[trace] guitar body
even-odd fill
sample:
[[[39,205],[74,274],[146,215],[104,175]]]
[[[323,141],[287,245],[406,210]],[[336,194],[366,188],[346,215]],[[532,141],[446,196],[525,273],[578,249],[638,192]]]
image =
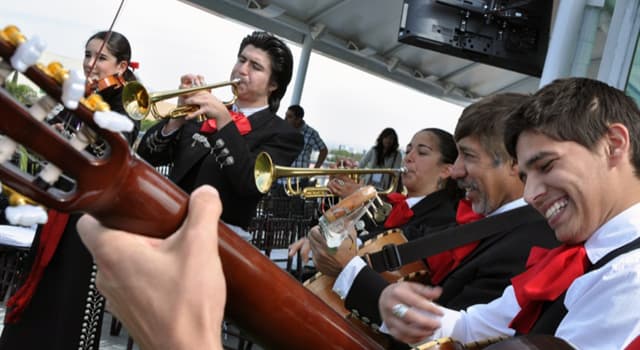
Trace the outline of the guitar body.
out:
[[[344,303],[336,293],[331,290],[336,279],[319,272],[302,284],[311,291],[340,314],[346,317],[351,313],[344,307]],[[362,255],[379,251],[384,246],[388,244],[402,244],[408,242],[400,229],[394,229],[382,233],[364,243],[357,253]],[[424,263],[420,262],[415,262],[410,264],[402,266],[402,268],[396,271],[390,271],[382,273],[382,276],[389,282],[393,283],[398,281],[428,279],[428,270]]]
[[[529,335],[507,338],[509,337],[502,337],[464,344],[452,338],[442,338],[424,343],[413,348],[412,350],[507,350],[573,350],[574,348],[562,339],[549,335],[535,334],[537,335]]]
[[[319,272],[303,283],[304,286],[321,299],[336,312],[352,322],[355,326],[361,329],[371,337],[375,339],[386,348],[388,347],[388,341],[385,335],[380,334],[375,326],[369,324],[346,309],[343,301],[332,289],[335,278],[323,274]],[[399,244],[406,243],[407,240],[401,230],[397,229],[393,229],[380,234],[373,238],[365,242],[359,250],[359,254],[365,254],[375,252],[381,250],[384,245],[391,244]],[[428,279],[429,273],[424,263],[419,261],[403,266],[400,270],[381,273],[389,283],[406,280]]]
[[[35,178],[6,162],[0,165],[0,179],[3,183],[43,205],[62,211],[89,213],[106,226],[156,237],[166,237],[180,226],[187,212],[188,195],[144,162],[133,155],[126,141],[119,134],[99,128],[93,120],[93,111],[81,104],[74,113],[79,118],[110,146],[110,152],[103,158],[97,159],[77,150],[49,126],[33,117],[28,109],[15,101],[4,89],[0,89],[0,110],[4,111],[0,123],[0,132],[55,165],[75,181],[76,187],[68,193],[54,188],[44,188],[35,182]],[[250,335],[254,340],[265,348],[278,349],[381,349],[380,345],[352,325],[253,247],[221,223],[219,229],[220,254],[227,280],[227,295],[226,316]],[[31,67],[24,74],[57,101],[62,94],[60,84],[39,68]],[[16,47],[4,39],[0,39],[0,66],[6,67]]]

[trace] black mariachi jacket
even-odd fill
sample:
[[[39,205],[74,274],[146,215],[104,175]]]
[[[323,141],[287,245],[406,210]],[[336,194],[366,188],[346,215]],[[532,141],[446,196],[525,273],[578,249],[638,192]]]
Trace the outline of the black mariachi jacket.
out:
[[[203,134],[199,133],[202,122],[189,121],[174,133],[166,137],[161,135],[161,130],[168,121],[161,121],[148,130],[141,142],[137,151],[140,156],[154,166],[174,164],[168,177],[188,193],[200,186],[206,184],[213,186],[219,191],[223,207],[222,220],[227,223],[246,228],[255,212],[256,205],[262,196],[255,185],[254,166],[257,155],[261,152],[268,152],[275,164],[287,166],[291,164],[303,147],[303,136],[281,118],[267,108],[250,115],[251,132],[242,136],[234,123],[230,123],[212,134]]]

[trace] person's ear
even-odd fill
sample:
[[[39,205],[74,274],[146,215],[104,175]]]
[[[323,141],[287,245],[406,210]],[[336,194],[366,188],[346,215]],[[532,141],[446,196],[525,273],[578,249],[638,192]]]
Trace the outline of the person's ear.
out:
[[[272,81],[269,84],[268,89],[270,93],[271,93],[276,90],[277,90],[278,86],[278,84],[276,82]]]
[[[622,160],[626,159],[630,149],[630,140],[628,128],[620,123],[612,123],[609,127],[605,135],[605,139],[607,150],[607,155],[611,165],[615,165]]]
[[[507,161],[510,165],[509,174],[513,176],[515,176],[519,178],[519,167],[516,159],[511,158]]]
[[[450,177],[451,176],[452,164],[446,164],[442,167],[441,168],[439,176],[443,179],[446,179]]]
[[[116,66],[117,74],[122,76],[127,69],[129,64],[128,63],[128,62],[123,60],[123,61],[118,62]]]

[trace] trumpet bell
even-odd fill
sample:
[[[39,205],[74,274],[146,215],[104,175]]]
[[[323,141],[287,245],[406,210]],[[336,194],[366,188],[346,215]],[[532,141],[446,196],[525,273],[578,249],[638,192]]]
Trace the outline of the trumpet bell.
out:
[[[237,100],[237,85],[242,80],[238,79],[207,85],[161,92],[149,93],[143,85],[135,81],[129,82],[124,86],[122,96],[122,102],[126,112],[133,120],[143,120],[150,112],[156,119],[169,118],[181,118],[198,109],[198,106],[188,105],[179,106],[172,111],[168,115],[162,116],[158,114],[156,103],[159,101],[203,90],[208,90],[227,86],[231,86],[233,95],[232,99],[222,103],[228,106],[232,105]]]
[[[124,85],[122,95],[123,106],[127,114],[134,120],[142,120],[150,113],[151,100],[149,94],[142,84],[135,81],[131,81]]]
[[[256,159],[254,170],[254,176],[256,185],[259,191],[264,194],[268,192],[272,185],[275,178],[275,167],[271,158],[269,154],[265,152],[261,152]]]

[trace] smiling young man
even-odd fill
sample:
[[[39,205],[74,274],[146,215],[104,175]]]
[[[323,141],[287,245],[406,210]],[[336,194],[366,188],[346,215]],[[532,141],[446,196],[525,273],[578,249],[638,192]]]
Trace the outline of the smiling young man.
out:
[[[253,169],[257,155],[261,152],[268,152],[275,164],[289,166],[303,147],[303,136],[276,114],[292,75],[293,60],[290,50],[283,41],[266,32],[254,32],[242,40],[235,64],[231,72],[231,80],[239,79],[237,86],[237,99],[231,111],[209,91],[202,91],[180,98],[180,103],[199,106],[197,110],[183,118],[164,120],[152,127],[141,141],[138,153],[154,166],[173,164],[169,178],[189,193],[203,184],[213,185],[218,191],[225,210],[220,218],[237,232],[247,228],[258,202],[262,196],[255,184]],[[181,88],[203,84],[203,77],[195,75],[186,75],[181,78]],[[206,115],[207,121],[202,123],[196,119],[200,115]]]
[[[501,336],[528,334],[554,335],[570,346],[580,349],[625,349],[640,332],[640,225],[640,143],[640,111],[633,100],[620,91],[597,81],[581,78],[571,78],[556,81],[542,89],[512,115],[507,122],[505,140],[510,153],[518,158],[521,179],[526,180],[524,198],[543,215],[563,245],[548,252],[537,251],[530,258],[531,265],[528,270],[512,279],[512,285],[506,288],[502,296],[488,304],[474,305],[461,312],[441,307],[430,301],[438,297],[441,290],[417,285],[412,286],[414,294],[391,298],[384,291],[380,305],[384,320],[393,336],[410,343],[447,336],[466,342]],[[408,304],[412,307],[402,314],[391,312],[396,303]]]

